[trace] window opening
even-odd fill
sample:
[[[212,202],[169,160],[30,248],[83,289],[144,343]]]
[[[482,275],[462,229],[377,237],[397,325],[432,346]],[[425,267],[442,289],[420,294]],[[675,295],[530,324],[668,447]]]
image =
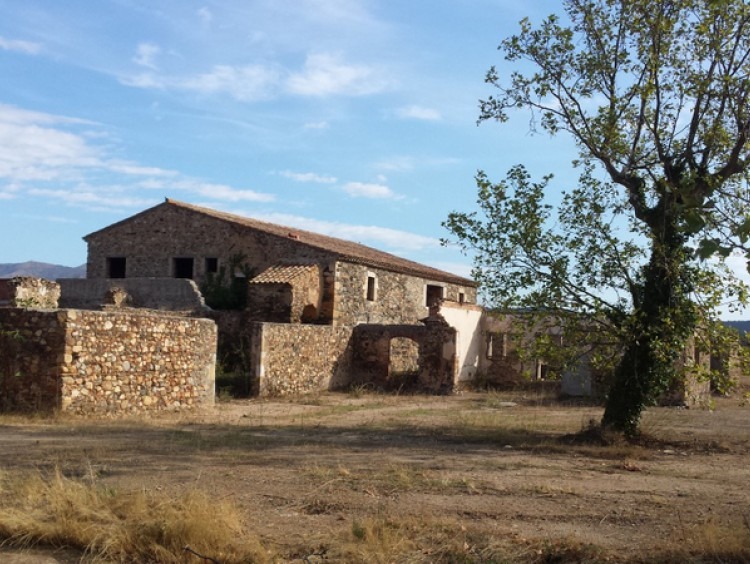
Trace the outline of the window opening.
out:
[[[126,257],[109,257],[106,259],[107,269],[107,278],[126,278]]]
[[[193,271],[194,263],[194,258],[180,257],[173,259],[173,270],[175,278],[185,278],[192,279],[194,270]]]
[[[507,358],[508,353],[507,346],[507,333],[487,333],[486,359]]]
[[[367,301],[375,301],[375,286],[376,280],[374,276],[368,276],[367,280],[367,284],[366,297]]]
[[[205,274],[213,274],[218,273],[218,258],[212,257],[207,257],[205,260]]]
[[[443,298],[443,287],[435,285],[426,285],[426,300],[425,305],[428,307],[435,305]]]

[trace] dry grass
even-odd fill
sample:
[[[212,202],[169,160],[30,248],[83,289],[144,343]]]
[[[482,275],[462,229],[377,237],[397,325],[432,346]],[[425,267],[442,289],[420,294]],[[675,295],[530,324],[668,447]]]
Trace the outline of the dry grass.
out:
[[[496,534],[480,525],[463,523],[450,519],[405,517],[399,518],[378,515],[352,522],[350,531],[327,551],[326,556],[335,562],[368,563],[385,563],[400,562],[440,564],[477,563],[501,563],[524,562],[533,564],[551,562],[567,562],[590,563],[603,561],[603,554],[594,547],[573,540],[561,539],[554,543],[536,543],[517,536]]]
[[[166,564],[190,562],[197,553],[223,563],[265,562],[270,559],[258,539],[244,534],[239,512],[227,503],[214,501],[199,492],[188,492],[176,498],[163,493],[146,491],[120,492],[100,487],[95,483],[66,478],[58,471],[46,478],[37,473],[28,477],[13,476],[7,473],[0,474],[0,542],[2,546],[27,548],[38,545],[57,548],[68,548],[80,551],[85,562],[157,562]]]

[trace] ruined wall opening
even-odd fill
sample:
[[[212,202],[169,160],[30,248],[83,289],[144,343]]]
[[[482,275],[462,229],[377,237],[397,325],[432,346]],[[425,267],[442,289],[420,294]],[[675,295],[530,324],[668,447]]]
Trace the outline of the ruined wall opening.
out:
[[[389,387],[400,388],[411,388],[415,387],[418,380],[420,368],[420,346],[418,342],[408,337],[393,337],[389,343],[388,378]]]
[[[312,304],[308,304],[303,308],[300,321],[306,324],[315,323],[318,318],[318,311],[316,307]]]

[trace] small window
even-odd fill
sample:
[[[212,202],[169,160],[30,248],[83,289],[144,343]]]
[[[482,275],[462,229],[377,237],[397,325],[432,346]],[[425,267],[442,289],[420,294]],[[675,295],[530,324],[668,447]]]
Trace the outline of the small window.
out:
[[[108,278],[126,278],[126,257],[109,257],[106,259],[107,275]]]
[[[192,279],[194,271],[194,262],[193,258],[173,258],[173,272],[175,278],[183,278]]]
[[[371,275],[367,277],[367,282],[366,297],[367,301],[375,301],[376,279],[375,277]]]
[[[213,274],[218,273],[218,258],[205,258],[205,274]]]
[[[442,286],[432,285],[426,285],[426,296],[425,305],[428,307],[435,305],[444,298],[444,289]]]
[[[459,300],[458,298],[459,304],[464,304],[465,302],[465,296],[464,292],[459,292],[459,296],[458,294]]]

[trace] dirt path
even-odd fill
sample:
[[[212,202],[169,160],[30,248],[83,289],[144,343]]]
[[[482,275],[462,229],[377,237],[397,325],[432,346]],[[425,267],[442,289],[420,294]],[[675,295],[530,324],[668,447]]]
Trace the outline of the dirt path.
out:
[[[292,402],[245,401],[220,404],[209,411],[189,416],[165,415],[143,421],[43,420],[0,418],[0,468],[8,472],[61,470],[65,474],[120,489],[155,489],[174,493],[196,488],[241,506],[249,529],[257,533],[280,561],[294,561],[317,553],[320,560],[336,561],[337,546],[351,543],[360,523],[395,522],[425,558],[402,561],[434,561],[431,551],[442,542],[462,540],[469,561],[481,561],[481,548],[499,542],[507,544],[509,558],[532,561],[540,551],[559,546],[562,554],[594,555],[596,559],[639,560],[715,551],[715,544],[744,542],[750,509],[750,411],[731,399],[721,400],[716,412],[658,409],[647,412],[643,430],[656,439],[646,446],[572,444],[562,438],[601,416],[599,408],[557,404],[524,395],[472,394],[441,398],[372,396],[358,397],[330,394]]]

